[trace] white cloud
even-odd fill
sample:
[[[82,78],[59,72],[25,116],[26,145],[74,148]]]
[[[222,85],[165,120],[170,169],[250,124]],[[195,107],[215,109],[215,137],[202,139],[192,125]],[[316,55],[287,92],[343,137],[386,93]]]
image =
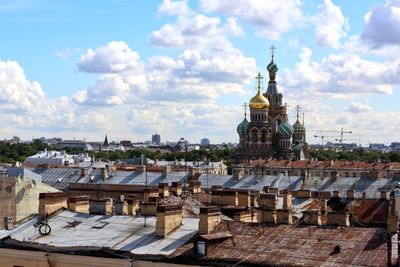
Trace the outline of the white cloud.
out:
[[[315,26],[315,39],[316,43],[320,46],[332,47],[337,48],[339,45],[341,39],[346,36],[345,28],[348,27],[347,20],[343,14],[340,7],[333,4],[331,0],[325,0],[323,4],[319,6],[319,10],[317,14],[311,18],[311,19]]]
[[[367,112],[372,111],[372,108],[369,106],[365,104],[358,102],[353,102],[344,110],[351,113],[363,113]]]
[[[377,48],[387,45],[400,45],[400,1],[396,0],[387,0],[385,5],[377,5],[373,6],[365,16],[364,31],[362,35],[362,39],[369,43],[372,47]]]
[[[131,50],[125,42],[121,41],[111,41],[106,46],[102,46],[94,50],[89,48],[86,53],[80,57],[80,59],[77,65],[80,70],[85,72],[94,73],[111,73],[134,72],[141,71],[143,68],[139,55],[137,52]]]
[[[312,50],[303,46],[300,56],[300,62],[296,64],[295,71],[286,70],[283,75],[283,85],[289,90],[299,91],[299,94],[310,95],[327,94],[335,98],[354,95],[365,94],[389,94],[393,93],[393,86],[400,82],[399,74],[400,72],[400,61],[376,62],[360,58],[358,55],[344,53],[340,54],[332,54],[324,58],[319,62],[311,61]]]
[[[180,0],[176,1],[172,0],[165,0],[159,5],[158,10],[158,14],[161,15],[170,15],[168,16],[175,15],[180,15],[184,14],[187,15],[191,13],[192,12],[188,5],[186,0]]]
[[[226,15],[236,16],[257,27],[257,35],[272,39],[279,39],[281,35],[299,26],[303,22],[304,18],[301,8],[301,0],[288,0],[284,1],[274,0],[249,0],[245,1],[241,0],[221,0],[217,1],[213,0],[201,0],[200,3],[201,9],[209,13],[221,13]]]
[[[29,81],[26,77],[24,71],[20,65],[15,61],[4,61],[0,60],[0,103],[3,109],[19,110],[29,112],[36,110],[41,103],[45,97],[45,95],[39,83],[35,81]]]

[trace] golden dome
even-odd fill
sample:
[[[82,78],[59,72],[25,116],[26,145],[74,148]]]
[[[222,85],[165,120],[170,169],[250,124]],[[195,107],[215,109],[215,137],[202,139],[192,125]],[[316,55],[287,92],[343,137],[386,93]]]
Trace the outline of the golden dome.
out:
[[[260,88],[258,88],[258,92],[257,95],[252,98],[249,103],[249,107],[252,109],[266,109],[269,107],[269,103],[268,99],[261,94]]]

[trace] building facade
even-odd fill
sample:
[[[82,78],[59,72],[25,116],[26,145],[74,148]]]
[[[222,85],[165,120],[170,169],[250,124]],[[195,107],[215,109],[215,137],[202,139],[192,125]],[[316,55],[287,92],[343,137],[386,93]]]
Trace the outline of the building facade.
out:
[[[288,122],[287,108],[287,104],[283,102],[283,96],[278,90],[277,83],[275,79],[278,68],[274,60],[273,52],[271,60],[267,67],[269,78],[268,86],[266,92],[262,93],[262,77],[259,72],[256,78],[257,82],[257,94],[249,101],[250,117],[250,121],[247,120],[247,106],[245,103],[245,118],[237,127],[237,131],[239,135],[239,146],[235,157],[240,160],[261,159],[273,158],[280,159],[304,159],[308,157],[308,147],[306,143],[306,131],[304,125],[304,120],[302,124],[299,117],[300,107],[296,105],[297,117],[296,122],[292,125]]]

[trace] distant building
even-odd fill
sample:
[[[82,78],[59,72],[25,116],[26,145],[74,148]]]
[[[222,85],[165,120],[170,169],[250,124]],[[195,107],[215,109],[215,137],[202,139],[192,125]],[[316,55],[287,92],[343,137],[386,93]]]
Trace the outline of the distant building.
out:
[[[156,145],[160,145],[161,141],[161,138],[159,134],[157,133],[156,133],[152,135],[152,139],[151,143]]]
[[[384,151],[386,147],[385,144],[371,143],[369,145],[369,150],[374,151]]]
[[[49,151],[46,149],[43,151],[41,151],[34,155],[30,156],[26,158],[24,163],[32,166],[43,165],[43,164],[52,166],[65,165],[72,165],[80,163],[80,162],[89,161],[91,160],[89,156],[86,154],[72,155],[68,154],[64,151]]]
[[[199,143],[203,146],[209,146],[210,144],[210,140],[208,138],[204,138],[200,140],[202,141]]]
[[[120,142],[120,146],[121,145],[126,148],[130,148],[134,145],[133,144],[130,140],[123,140]]]
[[[66,140],[59,142],[56,145],[57,150],[58,149],[73,148],[80,148],[85,150],[92,151],[93,149],[93,147],[89,144],[86,142],[79,140]]]
[[[107,135],[105,135],[105,139],[103,143],[103,147],[104,146],[108,147],[109,145],[108,139]]]
[[[392,142],[390,145],[390,150],[393,151],[400,151],[400,142]]]
[[[179,141],[178,141],[176,146],[178,150],[179,149],[181,151],[188,151],[188,147],[189,143],[187,140],[182,137],[181,137]]]

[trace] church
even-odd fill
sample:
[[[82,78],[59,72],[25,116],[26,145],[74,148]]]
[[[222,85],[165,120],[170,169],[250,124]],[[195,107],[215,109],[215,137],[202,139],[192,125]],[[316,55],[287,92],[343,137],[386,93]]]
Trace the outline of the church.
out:
[[[263,93],[262,82],[263,78],[259,72],[256,78],[257,82],[257,92],[255,96],[251,98],[248,106],[250,111],[249,122],[247,118],[247,104],[244,105],[245,109],[244,118],[242,122],[237,126],[237,130],[239,137],[239,143],[238,148],[235,154],[235,158],[240,161],[244,161],[254,159],[281,159],[300,160],[308,158],[308,146],[306,142],[306,130],[304,126],[304,115],[303,122],[300,122],[300,106],[296,105],[297,119],[293,125],[288,121],[287,108],[287,103],[283,104],[283,95],[279,92],[276,80],[275,80],[278,69],[277,65],[274,61],[274,47],[272,46],[271,61],[267,67],[269,79],[267,89]]]

